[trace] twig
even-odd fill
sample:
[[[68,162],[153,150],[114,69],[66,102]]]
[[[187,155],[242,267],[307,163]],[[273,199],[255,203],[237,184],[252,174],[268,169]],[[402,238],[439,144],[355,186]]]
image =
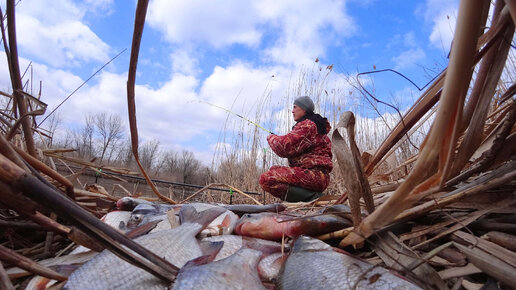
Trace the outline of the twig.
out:
[[[13,290],[15,289],[12,284],[8,276],[7,275],[2,263],[0,263],[0,288],[7,290]],[[0,14],[1,16],[1,12]]]
[[[27,106],[24,98],[22,94],[17,91],[22,89],[22,85],[19,66],[17,47],[16,32],[15,9],[15,5],[14,0],[8,0],[6,5],[7,9],[7,14],[8,28],[11,71],[11,80],[13,88],[13,94],[17,102],[18,109],[22,117],[27,116]],[[36,155],[36,151],[31,124],[29,118],[22,118],[22,128],[24,133],[25,141],[29,154],[35,157]]]
[[[249,198],[259,205],[264,205],[249,195],[230,185],[225,184],[221,183],[212,183],[210,184],[209,184],[197,191],[180,202],[181,204],[186,202],[190,200],[196,196],[200,193],[208,189],[210,189],[210,187],[219,186],[224,186],[229,188],[244,196]]]
[[[53,270],[40,265],[37,263],[1,245],[0,246],[0,259],[3,261],[28,271],[48,278],[53,279],[60,281],[64,281],[68,278],[61,275]]]

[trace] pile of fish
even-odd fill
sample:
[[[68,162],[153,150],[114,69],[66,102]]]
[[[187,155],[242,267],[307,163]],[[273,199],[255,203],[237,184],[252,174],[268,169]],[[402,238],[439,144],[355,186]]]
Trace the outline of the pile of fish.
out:
[[[374,266],[341,250],[331,246],[313,237],[350,226],[351,222],[341,215],[324,213],[307,217],[300,216],[286,211],[284,204],[273,204],[261,206],[245,205],[225,205],[198,203],[178,205],[158,204],[125,196],[116,203],[119,210],[110,212],[102,218],[104,222],[134,238],[136,242],[180,269],[174,283],[170,285],[151,274],[123,260],[108,250],[97,253],[81,246],[72,251],[63,261],[72,261],[74,256],[84,258],[85,253],[89,255],[86,262],[82,261],[68,277],[64,289],[270,289],[394,289],[418,289],[420,288],[399,275],[379,266]],[[40,277],[34,277],[31,284],[42,288],[50,286],[53,282],[46,279],[43,284]]]

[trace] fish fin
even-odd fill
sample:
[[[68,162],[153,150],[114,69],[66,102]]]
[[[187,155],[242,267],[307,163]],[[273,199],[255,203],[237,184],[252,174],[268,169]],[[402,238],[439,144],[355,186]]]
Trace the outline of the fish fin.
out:
[[[275,253],[282,251],[281,250],[281,244],[273,245],[275,244],[265,244],[254,238],[243,236],[242,237],[242,247],[253,249],[262,252],[262,257],[265,256]]]
[[[221,207],[215,207],[199,212],[191,205],[183,205],[179,213],[179,216],[181,224],[188,223],[197,223],[203,225],[199,231],[203,229],[217,217],[227,210]]]
[[[226,227],[226,228],[230,226],[231,222],[231,218],[229,214],[225,216],[221,224],[221,227]]]
[[[191,267],[196,266],[207,264],[213,261],[221,249],[224,243],[223,241],[218,241],[214,242],[202,242],[200,243],[201,249],[204,255],[196,258],[189,261],[183,266],[181,270]]]
[[[133,229],[126,233],[126,236],[132,239],[133,239],[146,234],[156,227],[158,223],[162,221],[163,220],[156,220],[144,224]]]
[[[224,242],[222,241],[202,241],[198,243],[200,244],[199,245],[204,256],[205,255],[209,255],[209,256],[213,255],[213,259],[219,253],[223,246]]]
[[[287,260],[288,256],[287,254],[284,254],[282,255],[273,261],[275,262],[271,263],[275,266],[278,266],[276,267],[281,268],[285,262]]]
[[[171,228],[175,228],[179,226],[180,225],[179,222],[178,218],[177,218],[175,213],[174,210],[168,210],[166,214],[169,222],[171,226]]]

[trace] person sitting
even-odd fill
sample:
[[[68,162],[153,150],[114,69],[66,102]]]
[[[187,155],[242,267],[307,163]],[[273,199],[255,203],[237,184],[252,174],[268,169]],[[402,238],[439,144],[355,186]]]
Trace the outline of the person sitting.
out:
[[[309,96],[302,96],[295,99],[292,112],[294,119],[296,123],[288,134],[281,136],[271,134],[267,137],[267,141],[272,150],[279,156],[288,159],[289,166],[274,166],[260,176],[259,183],[263,190],[281,199],[289,202],[310,201],[320,197],[329,184],[330,180],[330,173],[333,168],[332,160],[331,141],[327,135],[331,128],[328,119],[314,113],[315,105]]]

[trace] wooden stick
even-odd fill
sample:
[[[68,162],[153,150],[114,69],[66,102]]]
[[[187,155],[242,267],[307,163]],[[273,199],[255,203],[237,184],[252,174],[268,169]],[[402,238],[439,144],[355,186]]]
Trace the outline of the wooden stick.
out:
[[[516,268],[504,262],[504,260],[500,259],[489,254],[477,248],[469,248],[462,245],[458,243],[454,243],[454,246],[464,253],[473,264],[487,274],[495,278],[508,285],[516,285]]]
[[[8,0],[6,4],[9,42],[11,73],[11,80],[13,88],[13,96],[15,97],[20,115],[22,117],[27,115],[27,107],[25,97],[18,91],[23,89],[20,72],[17,48],[16,28],[15,13],[15,0]],[[28,118],[22,118],[22,128],[24,133],[25,141],[29,154],[36,158],[36,151],[31,123]]]
[[[19,154],[32,166],[37,170],[38,170],[57,181],[63,185],[66,189],[66,193],[70,198],[74,199],[74,190],[72,182],[42,162],[28,154],[22,150],[14,146],[13,145],[14,150]]]
[[[488,240],[501,246],[507,249],[512,251],[516,251],[516,236],[514,235],[509,234],[501,232],[493,231],[486,233]]]
[[[514,0],[505,0],[505,2],[508,8],[514,25],[516,25],[516,1]]]
[[[0,246],[0,260],[16,266],[20,268],[24,269],[28,271],[48,278],[53,279],[60,281],[64,281],[68,278],[61,275],[53,270],[40,265],[37,263],[1,245]]]
[[[229,188],[246,197],[250,198],[254,202],[259,205],[264,205],[249,195],[234,187],[233,186],[221,183],[211,183],[202,188],[194,193],[178,203],[182,204],[190,200],[202,192],[212,187],[219,186],[223,186]]]
[[[484,209],[476,211],[470,214],[465,218],[460,221],[456,221],[458,223],[435,236],[420,243],[412,247],[412,249],[417,249],[424,245],[432,242],[444,236],[454,232],[462,228],[467,226],[474,221],[478,219],[492,210],[497,208],[501,208],[509,206],[515,203],[516,199],[512,198],[508,198],[501,201],[495,203],[491,205]]]
[[[451,237],[454,242],[454,244],[459,243],[469,246],[475,247],[492,255],[503,261],[509,265],[516,268],[516,253],[509,250],[503,247],[489,241],[477,237],[463,231],[455,231]],[[513,273],[516,275],[516,272]]]
[[[13,290],[15,289],[12,284],[1,262],[0,263],[0,288],[2,289],[9,290]],[[1,12],[0,14],[1,16]]]

